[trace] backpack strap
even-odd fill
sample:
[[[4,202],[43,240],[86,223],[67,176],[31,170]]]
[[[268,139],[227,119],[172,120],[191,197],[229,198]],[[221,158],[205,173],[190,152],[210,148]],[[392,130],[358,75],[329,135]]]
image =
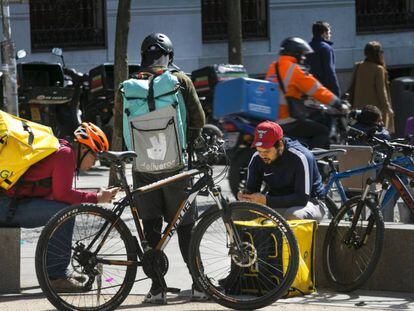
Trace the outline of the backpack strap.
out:
[[[286,92],[284,84],[279,71],[279,66],[277,62],[275,64],[275,70],[278,80],[279,84],[284,95],[286,95]]]
[[[32,146],[34,140],[34,136],[33,132],[31,128],[25,120],[22,120],[22,124],[24,131],[27,131],[29,133],[28,142],[29,145]]]
[[[154,77],[151,79],[150,79],[148,91],[148,94],[147,99],[149,111],[151,112],[155,110],[155,106],[154,89],[153,85],[154,83]]]

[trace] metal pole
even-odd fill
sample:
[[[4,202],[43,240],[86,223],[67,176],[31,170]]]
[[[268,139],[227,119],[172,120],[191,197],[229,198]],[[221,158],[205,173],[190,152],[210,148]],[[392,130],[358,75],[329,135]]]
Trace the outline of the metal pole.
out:
[[[3,31],[3,35],[4,41],[1,42],[1,49],[2,57],[1,55],[3,78],[3,82],[4,106],[5,110],[10,113],[14,115],[18,116],[18,102],[17,85],[16,68],[15,47],[13,42],[11,39],[10,14],[9,4],[9,0],[1,0],[2,25]]]

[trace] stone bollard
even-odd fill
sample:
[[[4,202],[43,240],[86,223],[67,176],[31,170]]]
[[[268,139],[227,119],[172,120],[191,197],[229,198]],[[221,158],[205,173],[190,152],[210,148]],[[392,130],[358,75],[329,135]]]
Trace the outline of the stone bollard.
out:
[[[20,228],[0,228],[0,294],[11,293],[20,293],[20,239],[21,233]]]

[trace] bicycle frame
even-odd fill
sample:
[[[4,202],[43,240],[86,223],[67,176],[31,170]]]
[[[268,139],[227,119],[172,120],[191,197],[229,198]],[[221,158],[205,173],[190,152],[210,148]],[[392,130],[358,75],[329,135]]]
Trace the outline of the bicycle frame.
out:
[[[237,246],[241,245],[241,241],[235,228],[233,223],[228,222],[226,210],[227,210],[227,201],[222,197],[220,188],[215,186],[213,179],[210,173],[212,168],[207,167],[203,169],[194,169],[177,174],[159,181],[136,189],[131,191],[127,183],[124,164],[117,167],[117,172],[122,184],[122,188],[126,191],[126,196],[120,201],[114,204],[116,206],[113,211],[119,220],[125,208],[130,206],[133,217],[142,248],[137,247],[137,255],[141,261],[144,252],[150,249],[145,236],[140,220],[138,209],[133,198],[136,195],[141,195],[153,191],[182,180],[191,178],[196,175],[203,174],[203,176],[188,190],[188,194],[186,198],[180,205],[173,220],[167,227],[162,234],[161,239],[154,250],[162,250],[164,249],[182,221],[184,216],[199,193],[203,188],[207,187],[207,191],[213,198],[219,209],[224,211],[223,218],[229,238],[230,243],[236,243]],[[107,229],[108,221],[103,226],[88,246],[86,250],[90,250],[101,234],[107,230],[102,239],[94,252],[95,255],[100,251],[113,227],[115,226],[116,221]],[[113,260],[107,260],[99,258],[96,261],[104,264],[125,266],[134,265],[141,265],[141,262],[136,262]]]
[[[380,163],[370,164],[366,166],[342,172],[338,172],[332,162],[330,162],[330,167],[332,171],[330,175],[329,179],[323,190],[324,195],[327,195],[332,188],[334,184],[338,190],[340,197],[342,203],[344,203],[349,199],[346,194],[346,192],[341,182],[341,178],[342,179],[370,172],[374,170],[380,170],[384,163]],[[399,156],[392,160],[392,164],[393,163],[397,165],[402,165],[406,168],[414,170],[414,164],[413,160],[409,157],[403,156]],[[382,209],[397,192],[396,187],[389,187],[383,197],[381,201],[381,207]],[[406,183],[408,182],[406,178],[403,178],[402,182]]]

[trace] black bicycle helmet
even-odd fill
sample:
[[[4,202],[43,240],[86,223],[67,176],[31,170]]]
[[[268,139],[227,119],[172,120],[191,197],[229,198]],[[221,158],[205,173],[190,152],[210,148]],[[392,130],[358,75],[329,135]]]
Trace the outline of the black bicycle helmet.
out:
[[[284,39],[281,44],[279,54],[282,55],[287,55],[292,56],[298,59],[299,60],[302,55],[305,55],[314,52],[310,45],[304,40],[298,37],[289,37],[285,39]]]
[[[172,44],[171,40],[165,35],[161,33],[153,33],[149,35],[143,40],[143,41],[141,45],[141,56],[142,56],[147,52],[158,51],[162,50],[166,56],[166,54],[170,55],[170,60],[172,61],[174,53],[173,45]]]

